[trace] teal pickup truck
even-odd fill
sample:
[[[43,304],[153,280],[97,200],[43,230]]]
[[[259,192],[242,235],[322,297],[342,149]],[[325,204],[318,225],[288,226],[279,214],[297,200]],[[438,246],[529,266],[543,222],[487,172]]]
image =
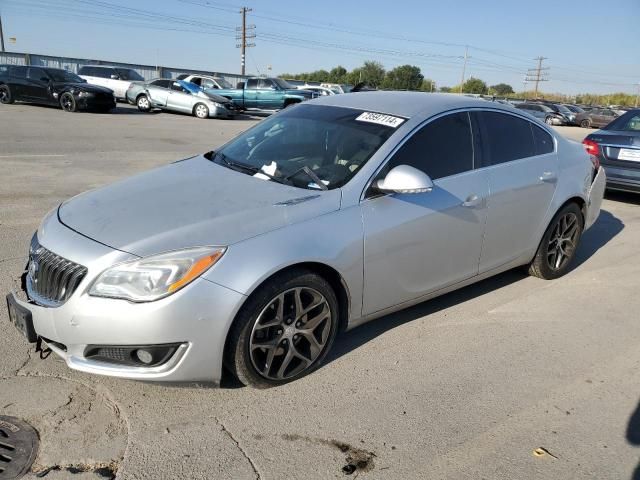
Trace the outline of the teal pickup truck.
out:
[[[240,83],[236,89],[216,89],[212,91],[216,94],[230,99],[239,110],[270,112],[278,111],[291,105],[297,103],[316,97],[316,93],[311,91],[296,89],[283,80],[278,78],[250,78],[244,83]]]

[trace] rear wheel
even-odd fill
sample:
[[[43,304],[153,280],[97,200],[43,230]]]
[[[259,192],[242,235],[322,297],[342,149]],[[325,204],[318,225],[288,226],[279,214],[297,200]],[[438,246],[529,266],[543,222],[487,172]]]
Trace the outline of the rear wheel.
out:
[[[567,273],[575,256],[584,226],[584,222],[581,210],[577,204],[571,203],[561,209],[552,220],[542,239],[537,252],[528,270],[531,275],[545,279],[554,279],[562,276]]]
[[[66,92],[61,95],[60,100],[60,104],[62,109],[67,112],[76,112],[77,106],[75,99],[71,93]]]
[[[338,325],[338,302],[334,291],[324,278],[308,270],[292,270],[275,277],[253,294],[239,313],[229,334],[225,363],[230,370],[243,384],[261,388],[276,386],[295,380],[315,370],[326,356],[336,336]]]
[[[208,118],[209,114],[209,110],[207,106],[201,103],[197,103],[194,108],[194,112],[193,112],[196,117],[202,119]]]
[[[146,112],[150,111],[151,107],[150,101],[146,95],[141,95],[137,98],[136,102],[137,108],[138,106],[139,111]]]
[[[14,102],[13,98],[12,97],[10,89],[8,85],[0,85],[0,103],[5,104],[10,104]]]
[[[545,123],[549,125],[553,125],[554,119],[553,121],[553,117],[549,116],[545,118]]]
[[[584,128],[590,128],[591,126],[591,122],[589,119],[585,119],[581,121],[580,126]]]

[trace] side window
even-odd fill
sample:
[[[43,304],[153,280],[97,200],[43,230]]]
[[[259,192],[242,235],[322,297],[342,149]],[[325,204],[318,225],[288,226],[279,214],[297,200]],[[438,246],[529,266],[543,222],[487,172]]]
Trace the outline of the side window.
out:
[[[246,88],[249,89],[257,89],[258,87],[258,79],[249,79],[246,84]]]
[[[384,169],[385,174],[392,168],[399,165],[408,165],[421,170],[430,176],[433,180],[465,172],[473,169],[473,144],[470,121],[468,113],[462,112],[445,116],[427,124],[409,138],[396,153]]]
[[[539,127],[531,123],[530,122],[530,126],[533,134],[534,146],[536,155],[540,155],[554,152],[554,146],[553,137]]]
[[[11,74],[16,77],[21,78],[26,78],[27,72],[27,67],[23,66],[16,66],[18,67],[13,67],[11,70]]]
[[[271,80],[267,79],[260,79],[259,81],[258,88],[261,89],[274,89],[274,86]]]
[[[483,133],[483,142],[486,146],[483,166],[495,165],[523,158],[534,156],[535,152],[532,133],[529,121],[507,114],[495,112],[483,111],[477,113],[478,123]]]
[[[110,76],[111,72],[107,69],[102,68],[98,67],[92,67],[90,70],[91,73],[86,75],[88,75],[100,78],[110,78]]]
[[[170,80],[166,80],[162,79],[160,80],[156,80],[152,82],[151,83],[152,86],[163,88],[169,88],[169,84],[172,82]]]
[[[48,76],[44,70],[45,69],[39,68],[30,67],[28,68],[27,77],[31,80],[40,81],[44,78],[48,78]]]
[[[200,77],[192,77],[190,81],[190,82],[199,86],[202,86],[203,83],[203,79]]]
[[[216,87],[211,79],[205,79],[207,78],[201,80],[201,86],[206,89],[209,89],[216,88]]]

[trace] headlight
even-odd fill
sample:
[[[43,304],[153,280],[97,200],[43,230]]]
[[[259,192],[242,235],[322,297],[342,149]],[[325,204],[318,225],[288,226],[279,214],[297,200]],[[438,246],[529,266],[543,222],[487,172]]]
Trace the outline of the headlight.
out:
[[[212,102],[212,105],[217,108],[226,108],[223,104],[216,102]]]
[[[135,302],[144,302],[153,301],[172,294],[188,284],[201,275],[218,261],[225,252],[225,248],[217,247],[199,247],[177,251],[169,252],[119,264],[102,272],[92,285],[89,294],[94,296],[123,299]]]
[[[85,98],[89,97],[93,95],[94,94],[89,92],[83,91],[79,91],[78,93],[78,97],[81,98]]]

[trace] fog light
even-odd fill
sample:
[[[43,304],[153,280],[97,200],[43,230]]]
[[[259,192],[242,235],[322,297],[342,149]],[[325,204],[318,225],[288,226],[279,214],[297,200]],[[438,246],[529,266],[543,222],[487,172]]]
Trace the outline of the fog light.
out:
[[[150,352],[146,350],[142,349],[138,349],[135,353],[138,360],[143,363],[147,365],[153,363],[153,354]]]

